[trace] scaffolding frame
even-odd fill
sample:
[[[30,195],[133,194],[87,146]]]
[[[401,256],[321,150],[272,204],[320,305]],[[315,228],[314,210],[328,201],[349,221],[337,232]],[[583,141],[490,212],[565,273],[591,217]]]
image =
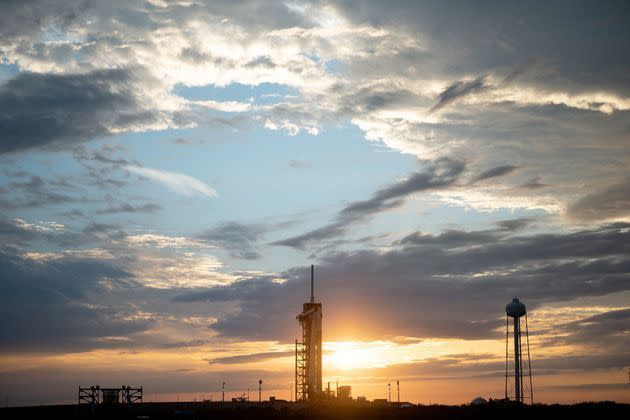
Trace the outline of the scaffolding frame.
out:
[[[126,404],[141,403],[143,395],[143,387],[135,388],[129,386],[113,387],[102,387],[99,385],[96,386],[84,387],[79,386],[78,397],[78,404],[80,405],[84,404],[95,405],[103,404],[104,400],[103,395],[109,392],[116,392],[119,397],[117,403]]]
[[[295,391],[296,401],[303,401],[308,399],[308,389],[307,378],[308,374],[307,370],[308,362],[307,364],[308,354],[305,342],[299,342],[296,338],[295,343]]]

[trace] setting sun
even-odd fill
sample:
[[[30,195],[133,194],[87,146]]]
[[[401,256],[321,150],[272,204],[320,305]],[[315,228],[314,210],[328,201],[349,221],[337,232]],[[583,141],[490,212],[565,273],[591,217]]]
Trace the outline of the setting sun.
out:
[[[324,358],[326,363],[334,369],[345,370],[374,367],[381,367],[389,365],[396,361],[397,357],[391,352],[392,343],[378,342],[371,343],[355,342],[336,342],[332,343],[328,343],[325,347],[328,353]]]
[[[367,367],[374,358],[373,356],[377,353],[372,349],[364,349],[355,347],[353,343],[343,343],[328,357],[328,362],[337,369],[345,370],[349,370],[362,367]]]

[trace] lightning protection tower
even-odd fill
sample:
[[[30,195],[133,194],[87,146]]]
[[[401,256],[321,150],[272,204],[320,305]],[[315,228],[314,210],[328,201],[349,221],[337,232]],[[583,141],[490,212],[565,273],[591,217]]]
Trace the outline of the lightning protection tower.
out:
[[[528,333],[527,314],[525,305],[515,297],[506,307],[506,359],[505,382],[505,398],[516,402],[523,403],[527,400],[533,405],[533,395],[530,350]],[[526,342],[524,347],[522,343],[522,329],[521,320],[524,317],[525,336]],[[510,353],[510,336],[513,340],[513,351]],[[514,378],[513,389],[510,378]],[[510,324],[514,325],[510,332]]]
[[[313,400],[318,398],[322,391],[322,303],[315,303],[314,294],[314,266],[311,264],[311,292],[310,301],[303,304],[303,311],[296,317],[302,329],[302,338],[301,342],[295,341],[295,389],[296,401]]]

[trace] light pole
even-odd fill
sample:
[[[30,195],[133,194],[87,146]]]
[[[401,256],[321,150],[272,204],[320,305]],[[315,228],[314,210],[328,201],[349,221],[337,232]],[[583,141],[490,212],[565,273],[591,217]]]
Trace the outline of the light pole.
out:
[[[261,380],[259,380],[258,388],[259,394],[259,404],[262,401],[261,396],[262,391],[262,387],[263,381]]]
[[[222,403],[226,402],[225,401],[225,396],[226,384],[224,381],[222,384]]]
[[[391,403],[391,383],[388,383],[387,388],[388,386],[388,402]]]
[[[398,379],[396,383],[397,385],[397,400],[399,404],[400,402],[400,384]]]

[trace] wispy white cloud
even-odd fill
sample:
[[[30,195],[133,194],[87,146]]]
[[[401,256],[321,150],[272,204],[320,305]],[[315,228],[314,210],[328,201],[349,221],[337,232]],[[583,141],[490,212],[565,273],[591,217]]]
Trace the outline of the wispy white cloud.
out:
[[[204,195],[208,197],[216,197],[217,193],[215,190],[203,182],[191,176],[179,173],[137,166],[132,166],[131,165],[124,167],[129,171],[150,179],[161,183],[165,185],[171,190],[176,193],[189,196],[193,195],[196,193]]]
[[[246,102],[230,101],[226,101],[202,100],[197,101],[191,101],[191,103],[211,109],[223,112],[245,112],[249,111],[252,107],[251,103]]]

